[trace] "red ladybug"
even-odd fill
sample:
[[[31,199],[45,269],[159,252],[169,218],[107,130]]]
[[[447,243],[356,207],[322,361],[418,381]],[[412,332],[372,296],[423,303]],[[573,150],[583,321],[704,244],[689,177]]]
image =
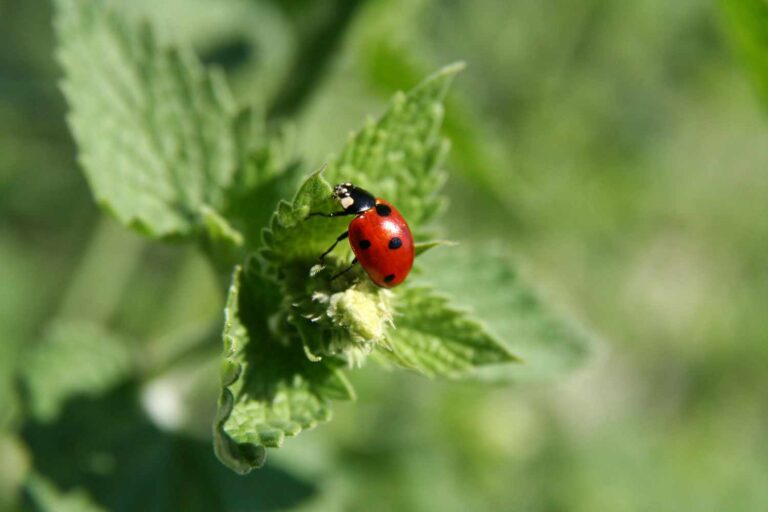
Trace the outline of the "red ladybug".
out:
[[[344,210],[328,214],[316,213],[310,214],[331,217],[354,215],[347,231],[341,234],[329,249],[320,257],[321,261],[331,252],[340,241],[348,238],[355,257],[350,267],[332,277],[332,280],[350,269],[358,261],[374,283],[381,287],[390,288],[403,282],[411,270],[414,259],[414,244],[412,235],[406,221],[392,205],[381,198],[377,198],[367,191],[350,183],[343,183],[335,186],[333,196]]]

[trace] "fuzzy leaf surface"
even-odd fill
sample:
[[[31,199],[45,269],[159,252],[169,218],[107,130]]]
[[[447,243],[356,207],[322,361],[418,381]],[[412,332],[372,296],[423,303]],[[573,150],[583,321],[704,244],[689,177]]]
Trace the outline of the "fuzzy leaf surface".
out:
[[[300,271],[303,277],[307,276],[310,268],[340,233],[345,231],[350,219],[343,217],[337,218],[309,217],[309,213],[335,211],[339,208],[331,198],[332,188],[322,175],[322,171],[317,171],[308,177],[302,184],[291,202],[281,201],[272,217],[269,229],[264,230],[263,236],[265,249],[261,253],[273,268],[289,269],[294,268]]]
[[[439,168],[448,148],[447,141],[439,135],[439,131],[444,115],[443,101],[454,75],[464,67],[460,64],[454,64],[439,71],[407,93],[398,93],[392,100],[387,110],[378,121],[369,120],[361,130],[353,134],[338,157],[330,161],[325,177],[332,183],[351,181],[369,190],[393,203],[413,227],[417,229],[436,215],[442,209],[442,200],[437,194],[445,179],[445,173]]]
[[[401,365],[428,375],[459,377],[480,366],[508,363],[517,361],[516,357],[473,318],[450,304],[449,299],[425,287],[411,287],[398,290],[396,297],[398,315],[395,320],[396,328],[391,330],[388,339],[392,350],[382,349],[382,353]]]
[[[235,107],[222,76],[208,72],[187,48],[163,48],[147,25],[137,26],[111,12],[104,3],[96,0],[57,0],[56,26],[59,43],[58,57],[64,71],[63,89],[70,108],[69,122],[78,146],[80,160],[97,202],[123,223],[153,237],[190,235],[200,224],[201,208],[205,205],[218,209],[223,207],[225,192],[239,163],[238,141],[235,131]]]
[[[470,247],[461,246],[442,251],[431,251],[422,257],[422,263],[430,269],[421,279],[456,298],[457,305],[468,310],[475,318],[482,319],[489,332],[523,360],[524,364],[483,369],[478,375],[483,379],[500,380],[529,378],[536,379],[559,374],[575,366],[584,359],[592,342],[588,333],[546,301],[530,286],[503,250],[495,246],[474,245]]]
[[[293,436],[322,422],[331,418],[330,399],[347,400],[354,398],[353,391],[343,374],[328,361],[311,362],[306,356],[296,334],[284,337],[275,335],[275,327],[268,324],[274,318],[277,289],[253,267],[244,270],[236,266],[225,309],[226,320],[223,334],[224,356],[222,367],[222,390],[215,427],[215,448],[219,459],[235,471],[245,473],[264,464],[267,447],[279,447],[286,436]]]

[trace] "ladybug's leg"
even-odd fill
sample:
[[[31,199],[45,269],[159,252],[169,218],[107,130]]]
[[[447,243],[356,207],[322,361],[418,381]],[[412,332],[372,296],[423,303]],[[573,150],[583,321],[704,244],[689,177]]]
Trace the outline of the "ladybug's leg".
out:
[[[337,273],[330,278],[331,281],[334,280],[347,272],[353,268],[357,262],[357,258],[355,258],[350,265],[350,266],[343,270]]]
[[[350,232],[346,231],[345,232],[338,236],[338,237],[334,243],[319,257],[320,261],[323,262],[325,257],[334,249],[339,242],[347,238]]]

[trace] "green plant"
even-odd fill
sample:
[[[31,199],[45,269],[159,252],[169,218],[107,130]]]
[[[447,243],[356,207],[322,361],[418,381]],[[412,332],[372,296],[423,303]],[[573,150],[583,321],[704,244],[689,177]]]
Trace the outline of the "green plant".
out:
[[[507,261],[490,247],[434,249],[455,255],[436,259],[428,269],[417,262],[416,275],[393,292],[374,287],[359,270],[332,282],[327,278],[349,260],[349,251],[338,250],[323,269],[316,260],[348,220],[307,218],[310,212],[331,211],[331,183],[350,180],[362,184],[396,204],[414,229],[419,254],[442,244],[434,240],[435,220],[445,204],[439,190],[447,177],[441,166],[449,144],[439,135],[445,94],[460,65],[446,66],[407,93],[396,94],[384,114],[355,133],[340,152],[295,186],[305,168],[291,151],[287,138],[251,109],[238,109],[220,72],[206,70],[189,50],[161,45],[148,27],[123,20],[97,0],[57,0],[58,57],[65,74],[63,87],[70,109],[70,123],[88,182],[99,204],[125,225],[152,239],[197,244],[217,271],[222,289],[227,288],[219,405],[214,424],[214,446],[220,461],[241,474],[263,465],[267,448],[280,446],[285,438],[331,418],[330,400],[353,400],[354,392],[344,372],[370,358],[433,376],[503,381],[513,375],[515,338],[551,354],[581,354],[584,337],[549,311],[523,283]],[[41,413],[54,416],[59,399],[113,385],[125,373],[126,357],[117,338],[94,352],[92,340],[104,335],[98,326],[87,326],[88,337],[72,336],[73,326],[64,325],[52,331],[50,342],[39,346],[82,361],[88,354],[98,358],[92,384],[77,381],[77,375],[51,376],[46,373],[45,356],[38,355],[27,376],[33,396],[55,387],[60,393],[34,402]],[[441,279],[433,274],[443,274],[447,288],[473,296],[482,307],[475,312],[460,307],[434,284]],[[486,313],[494,317],[487,325],[481,320]]]
[[[720,4],[733,45],[741,57],[759,96],[764,104],[768,103],[768,5],[762,0],[721,0]]]

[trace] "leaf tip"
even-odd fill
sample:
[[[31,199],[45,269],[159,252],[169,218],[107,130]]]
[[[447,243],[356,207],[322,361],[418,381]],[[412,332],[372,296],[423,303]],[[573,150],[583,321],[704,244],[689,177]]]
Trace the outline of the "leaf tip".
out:
[[[453,75],[458,73],[464,70],[467,66],[465,61],[458,61],[445,66],[438,71],[438,75]]]
[[[415,243],[415,256],[417,257],[432,249],[436,247],[455,247],[459,245],[459,243],[455,241],[447,240],[436,240],[434,241]]]

